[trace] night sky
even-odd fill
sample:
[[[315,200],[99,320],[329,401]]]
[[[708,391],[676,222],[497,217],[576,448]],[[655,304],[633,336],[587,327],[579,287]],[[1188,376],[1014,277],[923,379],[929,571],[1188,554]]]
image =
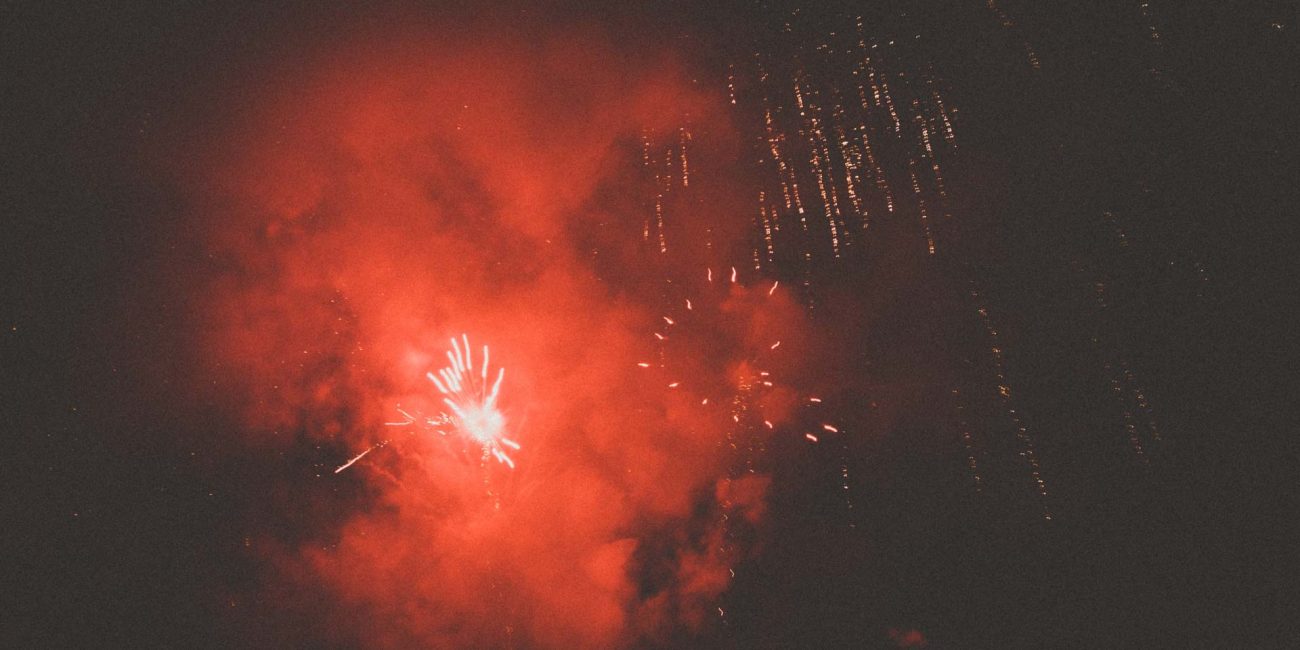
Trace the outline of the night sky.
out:
[[[640,3],[602,9],[578,3],[4,3],[0,10],[0,269],[0,419],[4,434],[3,647],[769,647],[774,648],[1291,647],[1297,634],[1296,468],[1295,108],[1298,9],[1294,2],[897,2]],[[384,423],[443,408],[428,379],[460,333],[507,371],[500,396],[514,469],[462,433]]]

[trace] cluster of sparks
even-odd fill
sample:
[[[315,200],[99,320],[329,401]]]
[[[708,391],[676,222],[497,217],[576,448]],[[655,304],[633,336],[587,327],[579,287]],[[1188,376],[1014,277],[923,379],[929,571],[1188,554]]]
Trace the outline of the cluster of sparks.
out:
[[[427,372],[426,377],[438,391],[445,410],[433,416],[420,416],[399,408],[398,413],[404,418],[400,421],[385,423],[391,427],[405,427],[420,426],[425,430],[443,436],[453,435],[481,450],[483,460],[493,459],[512,470],[516,465],[511,453],[520,449],[520,444],[507,436],[506,418],[499,408],[498,400],[505,371],[503,367],[492,373],[490,369],[490,348],[486,345],[482,346],[482,355],[476,367],[473,349],[470,345],[467,334],[450,340],[451,347],[446,353],[449,365],[436,371]],[[374,450],[388,444],[390,440],[384,440],[363,451],[335,470],[336,474],[346,469]]]
[[[772,372],[765,370],[760,370],[751,375],[740,377],[737,382],[736,394],[725,399],[733,405],[732,421],[739,425],[751,408],[749,400],[741,398],[758,389],[775,387]],[[656,362],[641,361],[636,364],[641,369],[657,368],[668,370],[666,346],[672,328],[680,326],[684,321],[685,315],[662,315],[660,322],[664,325],[651,332],[657,343]],[[730,267],[728,284],[739,285],[739,272],[736,267]],[[698,301],[687,298],[682,300],[685,312],[693,312]],[[683,380],[674,378],[665,385],[669,389],[678,389],[684,386]],[[772,296],[781,285],[777,279],[763,293],[768,297]],[[821,424],[818,429],[823,432],[839,433],[839,429],[830,424]],[[781,340],[774,339],[766,347],[766,353],[781,348]],[[713,283],[716,277],[711,267],[705,270],[706,282]],[[814,443],[819,442],[819,436],[809,431],[803,434],[808,441]],[[769,420],[760,420],[767,430],[773,430],[776,426]],[[745,461],[750,473],[753,473],[754,460],[752,456]],[[821,398],[811,397],[806,399],[808,404],[821,404]],[[709,406],[711,398],[703,396],[700,406]],[[756,355],[748,360],[759,361]]]
[[[928,255],[940,253],[941,227],[949,216],[949,192],[944,170],[957,151],[957,109],[947,100],[943,83],[930,64],[911,63],[920,34],[880,38],[870,35],[863,16],[846,16],[847,24],[830,32],[803,20],[796,10],[782,26],[781,35],[792,53],[775,54],[760,47],[727,67],[727,92],[738,120],[752,126],[757,205],[752,214],[751,268],[764,274],[796,269],[805,302],[812,308],[816,270],[865,256],[876,225],[884,220],[911,219]]]
[[[489,387],[489,369],[490,351],[487,345],[483,346],[479,371],[475,372],[473,354],[466,335],[462,335],[463,350],[455,338],[451,338],[452,350],[446,352],[450,365],[439,370],[437,374],[429,371],[426,376],[435,385],[442,397],[442,402],[451,411],[442,415],[442,419],[461,435],[481,446],[484,456],[490,456],[513,469],[514,463],[505,449],[519,450],[519,444],[505,436],[505,417],[496,406],[505,369],[499,368]]]
[[[940,257],[945,225],[952,219],[945,167],[959,155],[956,128],[958,109],[945,97],[944,82],[921,52],[922,33],[871,36],[862,16],[841,16],[842,25],[831,29],[794,11],[781,26],[782,54],[759,49],[727,66],[726,91],[739,119],[751,121],[760,187],[752,228],[752,261],[755,272],[777,274],[797,269],[808,308],[814,307],[812,280],[820,259],[838,265],[862,256],[874,225],[885,219],[912,219],[929,257]],[[1025,466],[1045,519],[1052,519],[1047,481],[1036,439],[1014,394],[1002,342],[983,294],[972,289],[972,315],[988,339],[992,390],[971,392],[954,389],[961,442],[975,491],[983,491],[979,438],[972,429],[964,402],[987,395],[999,406],[1014,430],[1015,447]],[[1118,353],[1103,356],[1112,394],[1121,402],[1125,431],[1134,452],[1146,463],[1148,443],[1160,440],[1150,402],[1127,359]],[[1042,69],[1038,52],[1020,33],[1015,20],[994,0],[987,0],[987,9],[1022,49],[1032,71]],[[1136,5],[1154,50],[1159,50],[1163,39],[1148,3]],[[1099,308],[1105,310],[1104,284],[1097,284],[1095,297]],[[848,498],[848,450],[840,469]],[[803,434],[812,443],[834,428]],[[1122,230],[1119,245],[1128,246]]]

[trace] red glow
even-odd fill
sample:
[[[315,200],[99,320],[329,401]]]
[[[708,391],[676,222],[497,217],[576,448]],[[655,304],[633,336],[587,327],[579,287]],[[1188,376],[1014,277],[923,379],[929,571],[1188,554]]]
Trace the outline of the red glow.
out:
[[[245,416],[249,435],[238,444],[289,445],[285,432],[299,431],[347,449],[348,472],[318,479],[364,481],[374,490],[374,501],[331,534],[338,542],[274,552],[281,589],[318,593],[310,609],[336,638],[385,647],[518,645],[609,647],[676,627],[702,625],[729,579],[733,554],[685,549],[678,558],[636,558],[642,539],[678,530],[700,499],[723,500],[757,524],[767,483],[760,477],[714,486],[723,471],[718,444],[732,418],[709,409],[704,387],[730,385],[735,361],[705,346],[680,380],[646,381],[651,327],[676,324],[651,304],[615,294],[595,276],[571,236],[590,225],[595,189],[619,167],[620,139],[650,129],[670,129],[688,113],[694,124],[727,131],[714,114],[721,98],[700,95],[671,61],[645,67],[593,33],[574,31],[530,48],[502,38],[362,43],[310,59],[305,74],[275,77],[240,96],[241,119],[207,143],[199,164],[181,170],[204,224],[201,241],[210,265],[200,290],[196,387]],[[411,435],[354,458],[394,434],[383,426],[399,405],[413,412],[438,412],[440,396],[425,375],[445,363],[437,354],[462,330],[491,345],[492,362],[510,368],[509,386],[491,412],[462,413],[461,419],[485,446],[509,429],[513,473],[450,454],[439,436]],[[771,285],[750,293],[738,282],[724,308],[752,349],[766,349],[777,333],[798,351],[797,308]],[[676,579],[650,596],[639,594],[634,571],[643,562],[669,563]],[[714,528],[689,548],[715,550],[722,531]],[[796,400],[785,394],[768,418],[781,422]]]

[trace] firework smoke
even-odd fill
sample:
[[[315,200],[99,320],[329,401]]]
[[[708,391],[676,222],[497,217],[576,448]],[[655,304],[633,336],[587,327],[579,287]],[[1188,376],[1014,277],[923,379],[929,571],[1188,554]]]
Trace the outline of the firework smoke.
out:
[[[726,157],[729,125],[720,112],[724,96],[699,92],[670,60],[652,66],[587,29],[512,40],[511,28],[430,45],[418,28],[412,38],[380,42],[363,37],[312,56],[303,76],[277,77],[236,94],[255,99],[206,150],[194,175],[184,177],[205,226],[199,243],[213,262],[197,279],[205,296],[196,383],[244,418],[249,438],[231,443],[273,449],[321,448],[322,480],[361,481],[372,496],[342,522],[318,521],[296,534],[308,543],[266,538],[253,542],[271,567],[272,592],[325,594],[321,599],[283,598],[285,613],[327,622],[315,632],[328,639],[382,647],[470,645],[608,646],[709,625],[739,552],[717,552],[723,529],[691,523],[701,509],[760,522],[764,479],[717,482],[728,474],[724,441],[735,424],[728,409],[699,408],[713,387],[728,385],[740,352],[728,347],[693,351],[689,386],[646,383],[637,362],[654,353],[644,331],[660,308],[657,302],[620,294],[602,280],[600,260],[636,257],[618,228],[638,218],[602,191],[616,169],[634,169],[636,136],[647,131],[676,133],[684,115],[723,148],[678,159],[682,170]],[[765,350],[777,339],[785,359],[798,359],[800,310],[767,282],[752,293],[768,302],[733,306],[729,317]],[[487,488],[496,498],[483,500],[487,467],[447,451],[451,440],[470,443],[504,470]],[[468,337],[453,338],[445,369],[430,372],[448,329],[462,326],[493,346],[473,354]],[[712,188],[692,177],[688,184],[703,207],[742,193],[715,178]],[[500,410],[504,372],[488,368],[496,359],[510,359],[509,411]],[[662,282],[653,268],[622,267],[623,280]],[[718,230],[714,250],[745,246]],[[527,419],[527,445],[521,445],[510,428]],[[643,575],[674,574],[647,587]]]

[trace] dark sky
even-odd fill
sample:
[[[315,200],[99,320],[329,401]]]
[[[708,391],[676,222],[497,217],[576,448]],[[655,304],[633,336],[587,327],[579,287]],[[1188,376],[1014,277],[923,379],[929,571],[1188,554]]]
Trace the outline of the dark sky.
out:
[[[794,5],[742,4],[706,10],[682,2],[593,11],[559,3],[480,10],[407,4],[388,10],[249,3],[6,3],[0,10],[0,137],[3,282],[0,286],[0,418],[5,434],[3,639],[16,647],[352,647],[366,641],[321,624],[330,592],[288,594],[256,539],[292,547],[334,535],[352,510],[370,508],[376,487],[359,480],[326,489],[295,484],[356,446],[347,438],[323,443],[300,422],[296,441],[268,452],[234,431],[249,427],[231,401],[194,398],[195,319],[206,310],[205,212],[183,186],[212,168],[203,156],[260,108],[257,91],[284,75],[310,76],[313,50],[403,32],[471,31],[492,51],[491,33],[524,40],[573,27],[604,33],[627,62],[675,56],[699,85],[725,84],[727,64],[761,51],[772,61],[796,61],[820,34],[843,28],[843,11],[869,15],[874,35],[922,34],[905,63],[928,61],[961,111],[961,154],[950,171],[959,224],[947,233],[953,251],[931,265],[889,250],[890,234],[855,263],[817,268],[810,290],[812,340],[845,345],[833,418],[867,433],[810,451],[799,437],[773,438],[759,464],[771,478],[765,521],[723,596],[727,620],[625,641],[647,647],[897,647],[912,630],[931,647],[1287,647],[1296,634],[1295,556],[1285,523],[1294,517],[1295,440],[1294,243],[1296,5],[1292,3],[1149,3],[1150,22],[1135,1],[1066,8],[1011,1],[997,4],[1016,24],[1009,31],[983,3],[896,2],[803,8],[793,34],[780,35]],[[1045,522],[990,380],[989,345],[968,293],[975,286],[994,315],[1019,403],[1038,435],[1055,516]],[[1107,372],[1121,358],[1144,386],[1165,438],[1143,466],[1133,462]],[[966,391],[967,419],[981,432],[986,490],[972,489],[951,389]],[[636,588],[652,591],[655,548],[671,555],[672,535],[645,531]],[[1100,316],[1087,287],[1103,279],[1110,303]],[[893,415],[881,426],[864,404],[878,394]],[[777,265],[771,277],[798,278],[795,267]],[[1152,46],[1147,23],[1158,25],[1163,44]],[[839,472],[854,476],[844,496]],[[1042,64],[1027,66],[1025,46]]]

